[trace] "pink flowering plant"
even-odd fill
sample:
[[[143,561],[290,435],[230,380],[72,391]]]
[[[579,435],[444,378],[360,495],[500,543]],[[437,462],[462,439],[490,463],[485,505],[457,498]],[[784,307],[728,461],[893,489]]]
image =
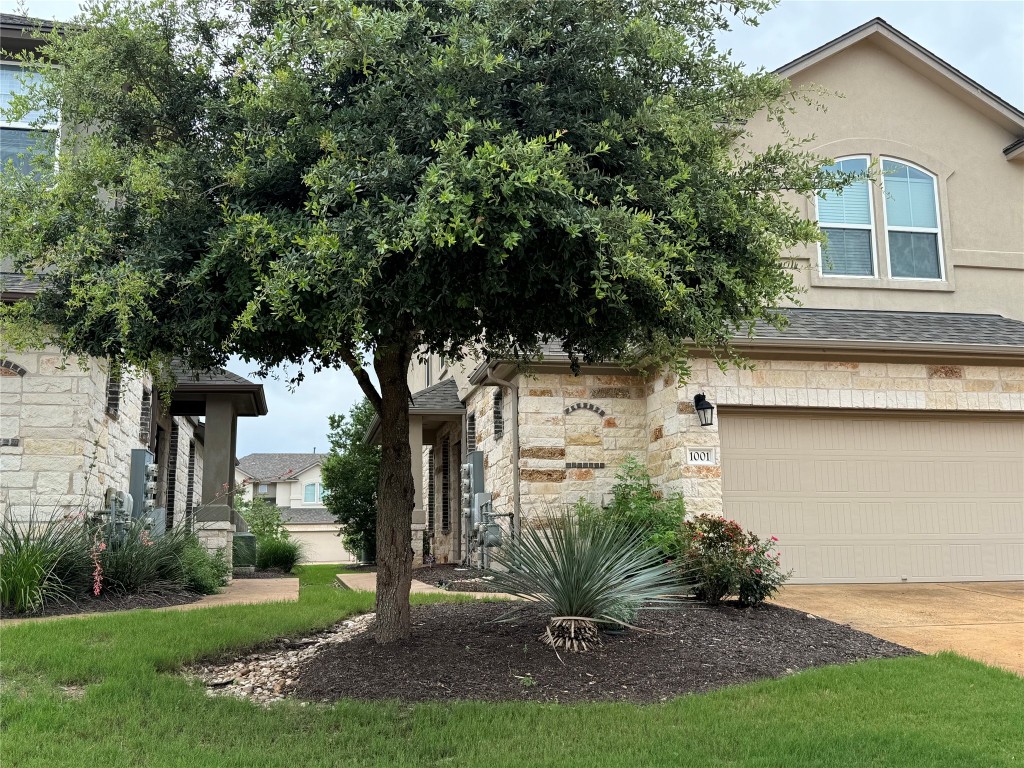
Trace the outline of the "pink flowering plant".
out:
[[[714,606],[726,598],[734,595],[745,606],[758,605],[773,596],[791,574],[782,571],[779,555],[775,549],[776,537],[764,541],[735,522],[719,515],[701,514],[693,517],[683,523],[682,533],[683,545],[681,561],[695,583],[694,596]]]

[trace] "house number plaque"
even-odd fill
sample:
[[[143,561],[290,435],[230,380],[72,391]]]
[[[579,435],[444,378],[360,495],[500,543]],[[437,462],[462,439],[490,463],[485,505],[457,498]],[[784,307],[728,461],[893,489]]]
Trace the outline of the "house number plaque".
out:
[[[717,448],[687,448],[687,463],[693,465],[714,466],[718,464]]]

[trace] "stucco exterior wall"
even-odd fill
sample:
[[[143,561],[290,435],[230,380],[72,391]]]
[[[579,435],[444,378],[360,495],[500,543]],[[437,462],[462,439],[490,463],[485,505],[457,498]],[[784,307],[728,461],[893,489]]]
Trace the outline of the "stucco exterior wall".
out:
[[[818,246],[796,248],[788,255],[796,260],[795,281],[806,291],[800,298],[805,306],[822,308],[991,313],[1024,321],[1024,163],[1007,161],[1001,150],[1017,138],[1013,133],[989,119],[943,85],[940,75],[917,70],[867,39],[798,73],[791,82],[800,89],[822,88],[827,92],[816,96],[828,109],[820,111],[799,104],[796,113],[787,117],[787,126],[794,135],[815,137],[804,149],[828,157],[859,155],[886,156],[918,165],[937,176],[941,235],[947,270],[947,281],[886,280],[885,260],[887,245],[881,218],[876,220],[875,239],[880,270],[877,279],[819,277]],[[750,121],[751,148],[763,148],[780,140],[778,124],[762,119]],[[810,220],[816,220],[815,200],[792,197],[798,211]],[[877,182],[873,190],[877,210],[882,210],[882,189]]]

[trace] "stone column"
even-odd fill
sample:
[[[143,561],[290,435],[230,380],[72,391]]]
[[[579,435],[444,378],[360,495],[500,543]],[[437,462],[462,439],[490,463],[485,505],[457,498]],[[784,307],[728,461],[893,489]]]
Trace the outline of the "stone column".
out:
[[[423,551],[423,533],[426,528],[426,514],[423,489],[423,451],[422,416],[410,415],[409,420],[409,438],[411,453],[411,470],[414,481],[414,507],[412,515],[412,539],[411,543],[414,554],[413,559],[414,564],[422,563]]]
[[[235,531],[232,490],[234,482],[236,419],[235,407],[228,395],[211,395],[207,396],[201,505],[196,512],[196,533],[209,551],[223,550],[230,566],[232,550],[233,536]]]

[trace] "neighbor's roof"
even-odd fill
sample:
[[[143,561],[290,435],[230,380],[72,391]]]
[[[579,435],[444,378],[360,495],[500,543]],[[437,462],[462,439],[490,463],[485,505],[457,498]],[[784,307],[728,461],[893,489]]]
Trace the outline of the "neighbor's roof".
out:
[[[239,459],[237,468],[257,481],[276,481],[284,479],[290,479],[313,466],[320,464],[323,458],[323,454],[310,453],[253,453]]]
[[[3,271],[0,274],[0,300],[7,301],[16,301],[27,298],[37,293],[41,288],[40,281],[15,272]]]
[[[943,88],[971,104],[980,112],[1019,136],[1002,151],[1009,160],[1024,156],[1024,112],[992,92],[898,30],[881,18],[875,18],[776,69],[776,74],[788,78],[864,40],[868,39],[908,66],[936,82]]]
[[[282,518],[282,522],[286,524],[336,524],[337,522],[334,516],[325,508],[295,508],[283,507],[279,509]]]

